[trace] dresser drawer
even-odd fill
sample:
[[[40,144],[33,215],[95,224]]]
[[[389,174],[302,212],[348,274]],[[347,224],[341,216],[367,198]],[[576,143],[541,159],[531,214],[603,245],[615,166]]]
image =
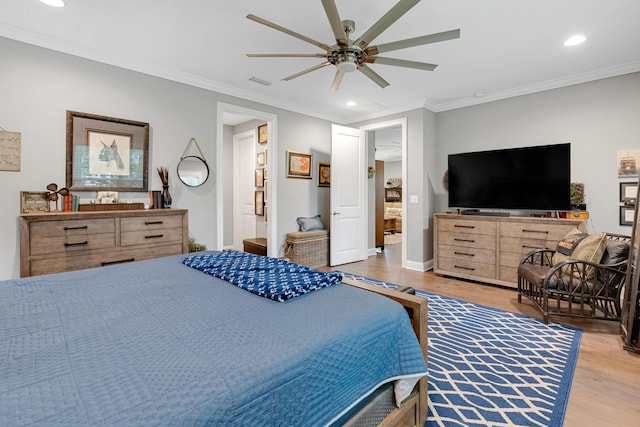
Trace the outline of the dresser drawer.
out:
[[[552,241],[541,239],[518,238],[510,237],[500,237],[500,250],[503,251],[516,252],[525,254],[531,250],[544,248],[555,249],[558,241]]]
[[[173,242],[181,242],[183,237],[182,228],[151,228],[153,229],[126,232],[121,233],[121,241],[120,245],[124,247],[136,245],[144,245]]]
[[[182,228],[182,216],[155,215],[157,216],[141,217],[135,217],[121,218],[121,233],[127,233],[131,231],[138,231],[155,230],[169,228]]]
[[[496,269],[495,264],[487,264],[450,258],[439,256],[438,259],[438,268],[446,272],[453,273],[458,275],[480,277],[492,279],[496,279]]]
[[[500,224],[500,236],[523,238],[540,240],[559,241],[571,230],[577,226],[571,223],[566,224],[558,223],[550,224],[522,223],[506,223]]]
[[[439,245],[446,245],[463,247],[495,250],[496,246],[496,235],[471,234],[455,232],[450,232],[452,233],[439,234],[439,239],[438,241]]]
[[[443,257],[468,261],[491,264],[495,264],[496,256],[496,252],[490,249],[486,249],[445,245],[439,245],[438,250],[438,254]]]
[[[87,250],[111,248],[115,247],[115,221],[111,219],[93,219],[80,221],[55,221],[39,222],[31,224],[30,245],[30,255],[39,255],[82,251]]]
[[[494,222],[474,220],[454,219],[438,219],[438,232],[443,233],[456,232],[473,234],[496,235],[496,223]]]

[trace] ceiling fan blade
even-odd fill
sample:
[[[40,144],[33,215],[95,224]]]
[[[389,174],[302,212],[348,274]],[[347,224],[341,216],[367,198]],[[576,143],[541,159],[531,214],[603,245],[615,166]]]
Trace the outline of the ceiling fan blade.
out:
[[[421,0],[401,0],[384,15],[370,28],[356,40],[355,44],[364,49],[378,36]]]
[[[336,72],[335,76],[330,89],[333,92],[337,91],[339,88],[345,74],[345,72],[338,69]]]
[[[345,47],[349,45],[348,39],[341,19],[336,5],[334,0],[322,0],[323,7],[328,18],[338,46]]]
[[[368,63],[372,63],[411,68],[429,71],[432,71],[439,65],[435,64],[425,63],[421,62],[390,58],[375,56],[371,57],[368,57],[366,61]]]
[[[247,57],[260,58],[289,58],[303,57],[316,58],[325,58],[328,56],[325,54],[246,54]]]
[[[382,88],[389,86],[389,83],[369,67],[365,65],[364,65],[357,69],[364,74],[372,80],[378,85]]]
[[[284,81],[288,81],[303,75],[319,69],[332,64],[328,63],[330,62],[325,62],[312,67],[282,79]]]
[[[401,40],[368,47],[365,52],[369,55],[374,55],[381,53],[417,46],[460,38],[460,29],[448,31]]]
[[[254,21],[274,29],[282,32],[314,45],[322,49],[327,51],[331,50],[331,47],[325,44],[283,27],[279,25],[266,20],[262,18],[256,16],[252,14],[248,14],[247,18]]]

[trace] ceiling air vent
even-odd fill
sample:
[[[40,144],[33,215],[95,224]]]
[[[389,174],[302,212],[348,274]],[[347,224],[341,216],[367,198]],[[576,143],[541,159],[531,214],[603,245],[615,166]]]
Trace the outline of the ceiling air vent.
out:
[[[256,83],[259,84],[266,86],[270,86],[272,83],[268,81],[258,78],[254,76],[248,80]]]

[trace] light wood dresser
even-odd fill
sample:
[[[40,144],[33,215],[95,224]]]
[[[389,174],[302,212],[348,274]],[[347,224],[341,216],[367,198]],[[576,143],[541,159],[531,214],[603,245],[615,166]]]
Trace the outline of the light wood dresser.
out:
[[[19,218],[20,240],[20,275],[24,277],[104,266],[184,253],[188,253],[188,211],[179,209],[159,209],[155,210],[134,210],[22,214]]]
[[[559,241],[572,229],[576,227],[584,231],[586,227],[586,221],[574,219],[561,219],[528,217],[472,216],[453,214],[435,214],[434,219],[434,273],[516,288],[517,284],[517,271],[518,265],[524,255],[533,249],[546,248],[554,249]]]

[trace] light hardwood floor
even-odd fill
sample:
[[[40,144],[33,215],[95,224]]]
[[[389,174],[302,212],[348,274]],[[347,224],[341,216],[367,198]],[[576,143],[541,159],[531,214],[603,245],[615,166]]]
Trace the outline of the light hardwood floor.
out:
[[[578,359],[575,371],[564,422],[564,427],[605,426],[640,426],[640,355],[628,352],[622,349],[622,342],[618,332],[618,323],[614,322],[560,317],[552,317],[551,321],[565,323],[582,328],[583,332]],[[519,304],[515,290],[480,284],[439,276],[431,272],[425,273],[402,269],[400,258],[401,245],[387,245],[384,252],[370,257],[365,261],[343,265],[335,268],[351,273],[395,283],[508,311],[541,318],[540,312],[527,302]]]

